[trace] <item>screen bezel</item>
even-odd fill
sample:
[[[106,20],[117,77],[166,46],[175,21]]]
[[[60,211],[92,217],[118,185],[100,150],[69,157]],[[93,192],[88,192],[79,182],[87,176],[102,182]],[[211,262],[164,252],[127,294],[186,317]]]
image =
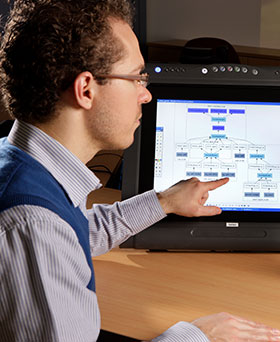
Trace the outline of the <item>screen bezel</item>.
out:
[[[149,89],[154,97],[150,103],[143,106],[143,113],[141,129],[139,184],[139,194],[153,188],[154,178],[155,137],[156,129],[156,111],[158,99],[175,99],[221,101],[237,101],[260,102],[280,102],[280,91],[279,87],[267,86],[216,85],[214,84],[202,85],[196,84],[150,84]],[[243,222],[250,222],[254,221],[267,222],[280,222],[280,212],[244,211],[233,210],[235,211],[224,211],[219,216],[194,218],[190,220],[209,221],[225,221],[230,222],[234,221]],[[169,219],[185,220],[187,219],[174,215],[170,215]]]

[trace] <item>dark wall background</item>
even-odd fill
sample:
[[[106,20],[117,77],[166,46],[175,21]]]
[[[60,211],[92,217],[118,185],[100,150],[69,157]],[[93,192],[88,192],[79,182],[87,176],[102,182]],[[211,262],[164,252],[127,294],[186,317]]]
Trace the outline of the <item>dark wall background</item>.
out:
[[[8,3],[4,0],[2,0],[0,3],[0,13],[3,14],[7,13],[9,8],[9,7]]]
[[[4,25],[9,11],[9,6],[7,2],[5,0],[1,0],[0,5],[1,24],[1,29]]]
[[[134,31],[138,38],[140,45],[141,50],[144,57],[146,60],[147,54],[147,48],[146,44],[147,40],[146,36],[147,32],[146,27],[146,0],[137,0],[133,1],[133,0],[131,1],[135,4],[136,12],[134,24]]]

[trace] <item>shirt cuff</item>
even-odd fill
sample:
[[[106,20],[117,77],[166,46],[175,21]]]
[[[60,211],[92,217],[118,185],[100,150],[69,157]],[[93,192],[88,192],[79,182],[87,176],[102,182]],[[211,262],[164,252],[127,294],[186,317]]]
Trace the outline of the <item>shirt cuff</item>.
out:
[[[164,218],[166,215],[164,211],[161,206],[156,194],[155,190],[151,190],[144,193],[123,201],[120,204],[122,212],[126,221],[130,227],[133,234],[136,234]]]
[[[189,323],[185,322],[182,321],[177,323],[171,327],[158,337],[154,338],[151,342],[179,342],[177,341],[184,342],[209,342],[209,340],[201,330],[195,326]]]

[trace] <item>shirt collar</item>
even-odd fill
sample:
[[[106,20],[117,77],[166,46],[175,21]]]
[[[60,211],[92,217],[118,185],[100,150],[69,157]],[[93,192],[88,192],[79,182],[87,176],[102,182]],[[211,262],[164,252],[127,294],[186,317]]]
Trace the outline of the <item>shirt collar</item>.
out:
[[[73,154],[61,144],[38,128],[30,124],[16,120],[8,137],[8,141],[28,154],[44,166],[62,186],[72,201],[75,206],[79,206],[85,199],[90,192],[101,187],[99,179]]]

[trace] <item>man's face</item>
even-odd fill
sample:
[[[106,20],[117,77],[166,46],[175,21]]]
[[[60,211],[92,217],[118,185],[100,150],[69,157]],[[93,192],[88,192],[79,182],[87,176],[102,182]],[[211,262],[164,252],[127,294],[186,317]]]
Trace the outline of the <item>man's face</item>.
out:
[[[140,125],[140,119],[142,115],[142,104],[150,102],[152,97],[149,91],[144,87],[135,81],[120,79],[109,79],[108,84],[98,86],[97,89],[92,112],[88,119],[88,124],[87,126],[90,130],[89,134],[98,149],[125,149],[133,143],[135,129]],[[136,37],[129,25],[121,21],[112,20],[111,24],[114,34],[122,43],[125,51],[124,56],[121,60],[113,65],[112,74],[139,75],[144,67],[144,61],[140,51],[138,42]]]

